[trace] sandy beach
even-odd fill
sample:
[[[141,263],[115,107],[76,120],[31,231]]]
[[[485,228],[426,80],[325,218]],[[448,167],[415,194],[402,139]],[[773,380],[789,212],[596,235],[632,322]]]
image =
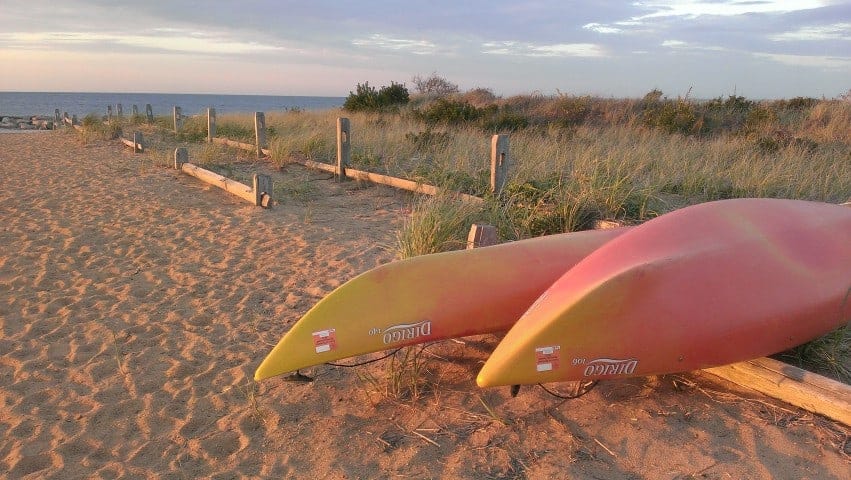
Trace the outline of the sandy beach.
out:
[[[314,381],[252,380],[254,369],[288,328],[319,299],[356,274],[393,259],[394,235],[410,211],[411,195],[387,188],[331,181],[328,174],[309,172],[294,164],[279,170],[263,163],[250,168],[308,186],[302,194],[281,196],[272,210],[263,210],[110,141],[81,142],[74,133],[0,134],[0,473],[11,478],[357,478],[845,479],[851,471],[851,429],[700,373],[604,382],[579,399],[562,401],[535,387],[524,387],[516,398],[506,389],[477,389],[474,376],[499,339],[490,335],[418,348],[418,391],[389,391],[390,359],[353,369],[322,365],[305,371]]]

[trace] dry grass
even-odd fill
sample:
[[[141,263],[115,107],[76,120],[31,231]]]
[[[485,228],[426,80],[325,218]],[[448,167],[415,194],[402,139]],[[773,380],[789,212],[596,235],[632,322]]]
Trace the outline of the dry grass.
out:
[[[482,115],[475,120],[460,122],[425,122],[421,113],[440,98],[415,98],[408,108],[396,113],[376,114],[329,111],[266,112],[267,134],[272,163],[280,167],[296,156],[333,164],[336,157],[336,118],[346,115],[352,123],[352,167],[486,197],[482,207],[459,205],[448,198],[422,199],[413,208],[413,215],[398,235],[398,254],[403,257],[462,247],[470,222],[485,220],[498,226],[502,239],[516,239],[588,228],[598,219],[611,219],[635,224],[679,207],[712,200],[741,197],[793,198],[836,203],[848,201],[851,194],[851,101],[799,99],[760,103],[737,97],[701,102],[684,99],[668,100],[657,90],[640,99],[602,99],[590,97],[526,95],[501,99],[482,89],[451,96],[442,105],[468,104]],[[850,349],[847,329],[794,352],[795,357],[849,379],[841,357]],[[488,193],[491,133],[511,130],[511,168],[504,193],[495,198]],[[206,136],[206,119],[189,118],[180,134],[163,133],[163,142],[195,142],[195,157],[207,164],[223,165],[221,148],[199,144]],[[253,143],[253,114],[219,114],[218,136]],[[308,199],[311,189],[302,178],[278,189]],[[155,143],[150,154],[168,160],[171,152]],[[115,134],[102,126],[90,134],[100,138]],[[161,118],[158,123],[171,129],[170,118]]]

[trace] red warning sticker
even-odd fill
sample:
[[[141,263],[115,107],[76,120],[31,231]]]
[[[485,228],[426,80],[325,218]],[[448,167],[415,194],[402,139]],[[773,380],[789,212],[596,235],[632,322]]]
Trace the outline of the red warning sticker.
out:
[[[337,348],[335,329],[328,329],[315,332],[312,333],[313,341],[316,353],[321,353],[331,351]]]
[[[558,369],[560,362],[560,346],[555,346],[539,347],[535,349],[536,361],[536,371],[540,372],[544,372]]]

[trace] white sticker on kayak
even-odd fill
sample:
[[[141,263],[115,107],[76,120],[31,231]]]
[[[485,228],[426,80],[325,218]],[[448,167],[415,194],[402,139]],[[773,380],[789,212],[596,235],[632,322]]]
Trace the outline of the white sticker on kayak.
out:
[[[337,348],[335,329],[328,329],[315,332],[312,333],[313,343],[315,348],[315,352],[318,353],[328,352]]]
[[[560,360],[560,348],[559,344],[554,346],[538,347],[535,349],[536,363],[536,372],[545,372],[555,370],[559,368]]]

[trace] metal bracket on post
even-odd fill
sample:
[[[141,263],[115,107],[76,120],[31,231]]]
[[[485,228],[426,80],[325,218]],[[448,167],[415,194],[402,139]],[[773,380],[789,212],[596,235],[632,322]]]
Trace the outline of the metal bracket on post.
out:
[[[494,245],[499,243],[497,231],[495,226],[483,224],[473,224],[468,235],[467,244],[467,249],[471,249],[476,248]]]
[[[143,153],[144,149],[143,142],[143,136],[141,132],[138,131],[134,132],[133,143],[134,143],[133,148],[134,153]]]
[[[271,208],[271,197],[273,190],[272,180],[270,176],[262,174],[255,174],[253,177],[253,188],[255,195],[255,205],[265,208]]]
[[[178,133],[182,125],[182,109],[178,106],[174,106],[173,109],[174,133]]]
[[[182,169],[183,164],[188,163],[188,150],[184,147],[179,147],[175,149],[174,156],[174,168],[180,170]]]
[[[346,176],[345,170],[351,159],[351,135],[350,122],[348,118],[340,117],[337,120],[337,177],[338,181],[343,181]]]
[[[207,110],[207,114],[208,132],[207,141],[211,143],[216,135],[216,112],[214,107],[208,107]]]
[[[263,156],[262,150],[266,145],[266,129],[265,114],[262,112],[255,112],[255,139],[257,159]]]
[[[491,192],[498,195],[504,187],[508,168],[510,162],[509,153],[509,135],[493,135],[492,140],[491,165]]]

